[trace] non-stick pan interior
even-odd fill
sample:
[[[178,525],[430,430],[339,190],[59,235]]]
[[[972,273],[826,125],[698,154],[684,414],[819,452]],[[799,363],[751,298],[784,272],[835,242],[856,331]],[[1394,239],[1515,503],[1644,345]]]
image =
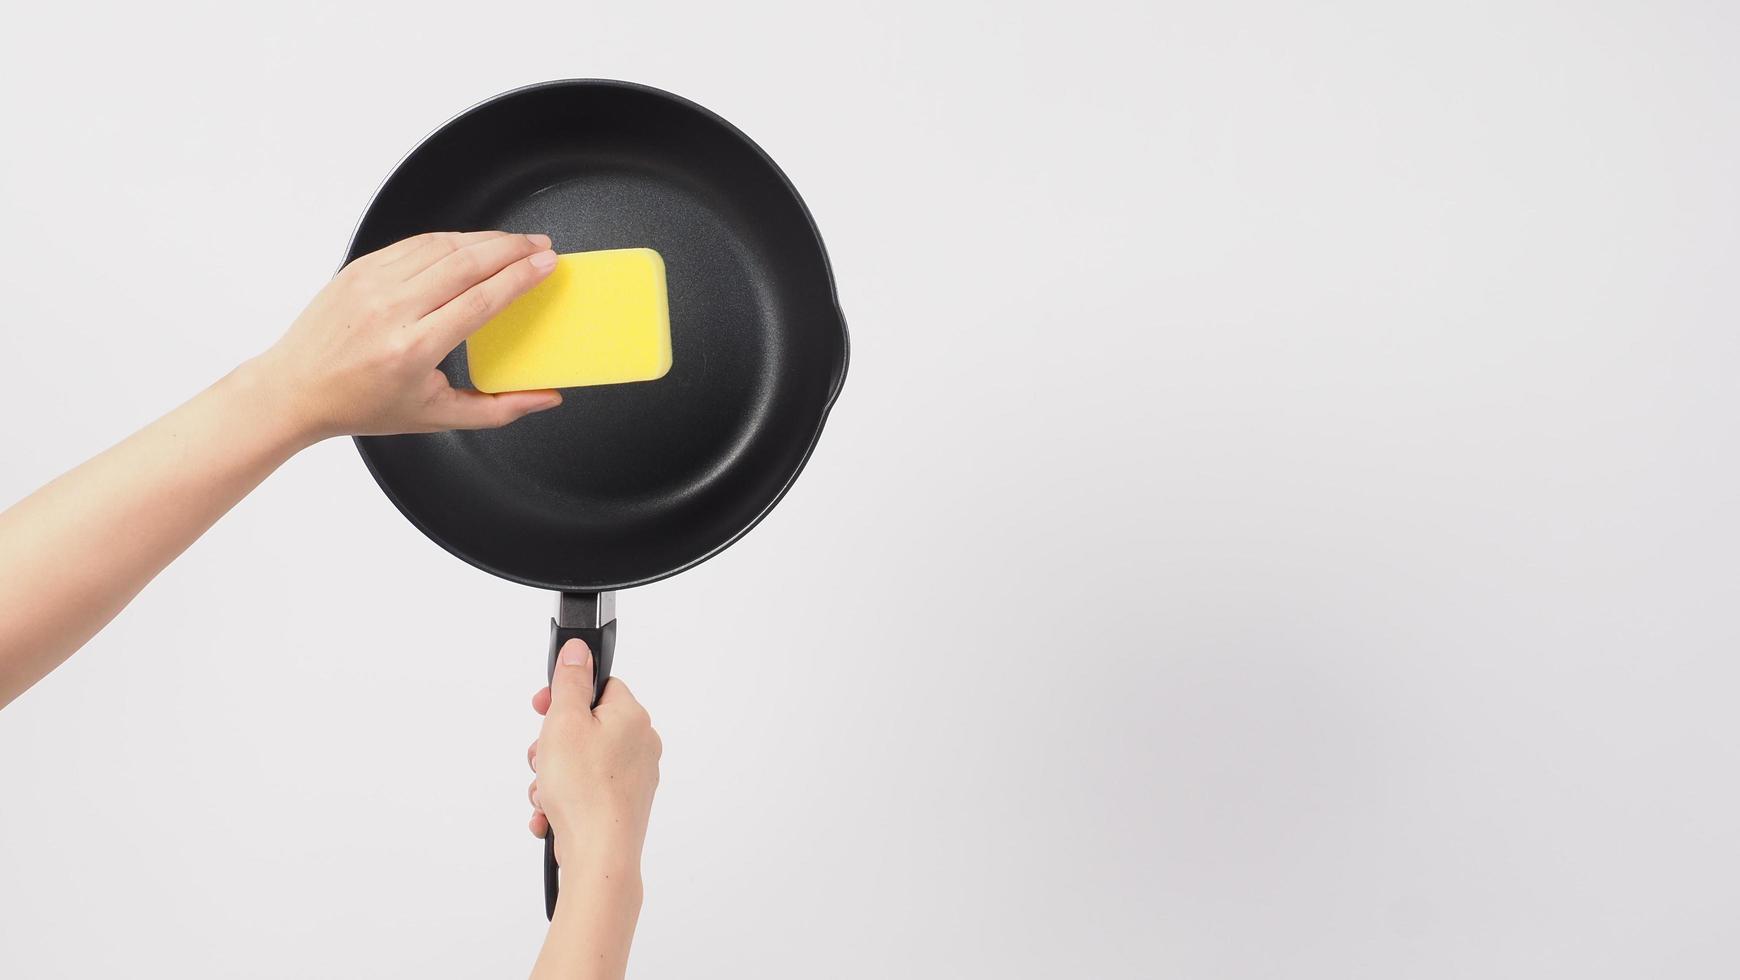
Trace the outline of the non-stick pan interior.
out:
[[[844,374],[846,341],[822,247],[804,207],[782,175],[752,143],[711,113],[662,92],[621,83],[565,82],[522,89],[479,106],[444,126],[406,159],[378,193],[354,236],[351,258],[420,231],[491,228],[548,233],[560,252],[649,245],[663,254],[667,266],[673,342],[673,369],[657,382],[565,390],[565,405],[500,430],[359,439],[358,444],[381,485],[411,520],[444,547],[495,574],[548,588],[590,590],[638,584],[672,573],[713,553],[743,533],[779,498],[804,463]],[[441,365],[456,384],[468,384],[462,349]]]

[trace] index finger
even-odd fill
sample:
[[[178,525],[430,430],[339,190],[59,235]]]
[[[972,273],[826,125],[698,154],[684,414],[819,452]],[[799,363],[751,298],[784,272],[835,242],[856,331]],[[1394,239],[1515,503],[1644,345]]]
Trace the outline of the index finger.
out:
[[[638,704],[637,700],[624,682],[615,677],[609,677],[606,682],[603,693],[598,699],[597,703],[599,707],[611,704]]]
[[[423,335],[442,353],[451,351],[492,317],[539,283],[556,267],[557,257],[554,251],[545,249],[510,264],[485,280],[477,283],[422,318]]]
[[[508,234],[500,231],[484,231],[462,232],[443,231],[439,232],[428,232],[404,238],[359,257],[349,264],[353,266],[381,268],[395,263],[411,254],[427,251],[443,254],[470,243]]]
[[[412,316],[420,318],[450,301],[470,287],[488,278],[514,262],[550,248],[551,241],[546,235],[505,235],[473,242],[448,253],[406,281],[400,289]]]

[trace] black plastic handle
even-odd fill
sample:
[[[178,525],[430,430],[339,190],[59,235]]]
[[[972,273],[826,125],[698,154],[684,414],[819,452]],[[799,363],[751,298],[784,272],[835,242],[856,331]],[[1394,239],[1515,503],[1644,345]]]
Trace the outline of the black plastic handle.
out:
[[[617,624],[614,619],[600,627],[562,627],[552,618],[550,625],[550,643],[548,663],[548,676],[552,681],[561,647],[570,639],[579,638],[586,642],[593,654],[594,676],[594,708],[609,677],[613,658]],[[559,894],[559,872],[555,854],[555,837],[553,828],[546,832],[544,852],[544,887],[547,918],[553,918]]]

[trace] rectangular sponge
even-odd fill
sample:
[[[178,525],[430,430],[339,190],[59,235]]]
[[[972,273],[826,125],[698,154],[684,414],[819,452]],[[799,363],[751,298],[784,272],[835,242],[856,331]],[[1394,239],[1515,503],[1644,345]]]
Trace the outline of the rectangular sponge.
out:
[[[501,311],[466,341],[470,380],[479,391],[490,392],[597,385],[658,379],[668,373],[672,360],[665,267],[661,254],[647,247],[563,254],[545,280]]]

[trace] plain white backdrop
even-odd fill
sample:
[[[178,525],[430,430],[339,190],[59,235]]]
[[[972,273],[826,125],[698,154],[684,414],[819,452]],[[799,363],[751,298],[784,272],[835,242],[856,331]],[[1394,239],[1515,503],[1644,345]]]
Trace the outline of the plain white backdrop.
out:
[[[1720,3],[1227,4],[974,2],[674,3],[38,3],[10,11],[0,41],[0,273],[7,382],[0,389],[0,504],[8,503],[156,416],[271,342],[335,267],[357,214],[398,157],[447,116],[502,89],[557,76],[633,78],[696,99],[739,125],[781,163],[811,206],[831,252],[853,340],[852,375],[812,464],[772,517],[724,555],[678,578],[622,595],[618,669],[649,707],[667,743],[633,972],[645,977],[1733,977],[1739,900],[1740,391],[1740,135],[1737,10]],[[0,714],[0,976],[508,977],[527,970],[542,932],[538,846],[524,831],[527,746],[552,600],[452,560],[400,518],[342,440],[297,457],[183,557],[72,662]]]

